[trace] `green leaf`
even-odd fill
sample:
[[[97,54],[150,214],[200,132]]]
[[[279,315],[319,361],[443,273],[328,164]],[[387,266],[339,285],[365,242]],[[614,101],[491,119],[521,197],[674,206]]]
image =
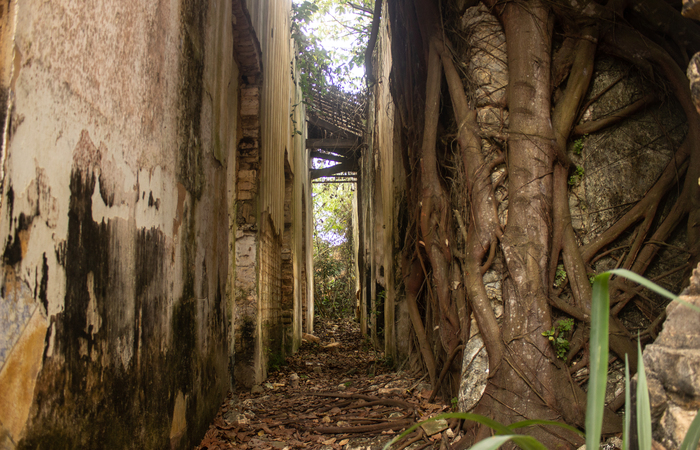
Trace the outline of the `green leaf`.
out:
[[[652,432],[651,415],[649,395],[644,366],[641,345],[638,339],[638,371],[637,392],[637,432],[640,450],[651,450],[652,446]]]
[[[608,355],[609,301],[608,283],[611,273],[607,272],[595,277],[592,289],[590,344],[590,377],[588,385],[586,417],[585,421],[586,435],[586,447],[590,449],[598,448],[601,436],[607,378]]]
[[[547,450],[546,447],[534,438],[530,436],[518,435],[505,435],[501,436],[493,436],[479,442],[470,448],[470,450],[493,450],[497,449],[509,441],[512,440],[519,446],[525,450]]]
[[[655,292],[672,300],[678,300],[678,296],[674,294],[653,282],[636,273],[626,269],[615,269],[608,272],[608,273],[626,278],[643,286]],[[700,312],[700,308],[694,307],[694,308]],[[684,303],[688,302],[681,302]]]
[[[395,437],[384,446],[382,450],[388,450],[393,444],[409,434],[423,424],[442,419],[458,418],[464,420],[469,420],[488,426],[496,431],[500,435],[511,435],[511,430],[502,424],[488,417],[472,413],[455,412],[453,413],[444,413],[423,421],[417,423],[406,430],[399,435]]]
[[[556,426],[562,428],[566,429],[573,432],[583,436],[585,434],[578,429],[574,427],[564,423],[556,421],[545,420],[535,419],[531,419],[514,423],[506,427],[510,430],[514,431],[520,428],[524,428],[536,425]]]
[[[623,445],[622,450],[629,450],[629,442],[631,422],[631,398],[630,377],[628,356],[629,355],[625,354],[625,410],[623,428]]]
[[[609,299],[608,284],[611,275],[621,276],[639,284],[646,288],[699,312],[700,308],[687,302],[651,281],[635,273],[625,269],[616,269],[596,276],[593,281],[591,317],[590,358],[590,373],[586,419],[586,448],[598,448],[600,440],[602,420],[604,408],[604,399],[607,376]],[[640,343],[638,342],[637,422],[638,443],[641,450],[650,450],[652,445],[650,404],[648,388]],[[696,449],[700,439],[700,412],[692,423],[680,448],[684,450]],[[626,402],[623,441],[623,450],[629,449],[630,407],[629,367],[626,356]]]
[[[692,422],[682,443],[678,450],[693,450],[698,448],[698,444],[700,440],[700,411],[699,411]]]
[[[687,307],[690,308],[695,311],[700,313],[700,307],[699,307],[688,302],[684,300],[679,297],[676,297],[674,300]]]

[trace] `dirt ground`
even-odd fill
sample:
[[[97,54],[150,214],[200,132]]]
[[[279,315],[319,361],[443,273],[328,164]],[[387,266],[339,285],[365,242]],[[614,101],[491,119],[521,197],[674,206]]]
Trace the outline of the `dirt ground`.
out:
[[[380,449],[392,438],[418,421],[451,410],[451,405],[428,403],[431,391],[428,383],[405,372],[390,369],[383,358],[383,353],[378,351],[362,336],[356,323],[348,319],[341,321],[319,322],[316,327],[317,342],[304,342],[299,352],[286,360],[286,365],[272,372],[266,382],[250,391],[239,391],[228,395],[204,438],[196,450],[239,449],[299,449],[350,450]],[[441,449],[459,439],[445,421],[437,421],[419,428],[394,445],[391,449]],[[452,423],[455,430],[458,423]]]

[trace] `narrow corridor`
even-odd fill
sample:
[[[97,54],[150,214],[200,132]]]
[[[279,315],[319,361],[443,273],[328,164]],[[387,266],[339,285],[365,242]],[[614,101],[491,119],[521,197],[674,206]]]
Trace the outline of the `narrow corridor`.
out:
[[[375,351],[370,342],[362,337],[358,324],[349,320],[319,322],[316,327],[319,342],[304,342],[299,352],[288,358],[282,367],[273,367],[267,381],[249,391],[241,390],[227,397],[197,450],[236,449],[297,449],[350,450],[381,449],[390,439],[422,418],[449,411],[451,406],[428,402],[431,392],[429,383],[406,372],[390,369],[381,352]],[[392,448],[440,448],[441,440],[455,436],[450,429],[439,427],[430,431],[419,430]]]

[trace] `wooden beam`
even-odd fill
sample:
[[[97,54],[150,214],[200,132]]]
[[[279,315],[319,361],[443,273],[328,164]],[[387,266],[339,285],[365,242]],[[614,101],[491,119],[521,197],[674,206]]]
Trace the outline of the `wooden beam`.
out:
[[[335,175],[342,172],[352,172],[356,170],[356,165],[349,161],[343,163],[337,164],[333,166],[320,169],[310,169],[310,176],[311,180],[317,179],[322,177]]]
[[[359,145],[359,141],[355,139],[306,139],[306,147],[310,149],[350,149]]]
[[[308,113],[307,120],[312,124],[344,137],[354,137],[359,140],[360,136],[355,134],[351,131],[346,129],[341,128],[334,124],[326,120]]]
[[[317,180],[313,181],[312,184],[336,184],[357,183],[357,178],[347,178],[349,179],[333,180],[325,180],[321,181]]]
[[[343,163],[349,162],[350,161],[346,158],[342,156],[332,154],[317,152],[311,152],[310,157],[313,158],[328,160]]]

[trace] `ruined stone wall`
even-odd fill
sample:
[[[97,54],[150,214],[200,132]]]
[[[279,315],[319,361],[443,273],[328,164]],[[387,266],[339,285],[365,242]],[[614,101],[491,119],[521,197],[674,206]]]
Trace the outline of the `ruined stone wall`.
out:
[[[678,302],[671,302],[666,309],[667,317],[664,322],[663,329],[654,342],[646,346],[643,353],[649,390],[653,428],[653,437],[668,449],[679,448],[684,439],[693,420],[698,412],[700,401],[700,332],[697,325],[700,318],[699,313]],[[680,296],[683,301],[700,307],[700,265],[693,271],[689,285]]]
[[[294,236],[293,229],[293,175],[289,170],[285,170],[284,217],[284,226],[282,238],[281,261],[281,289],[280,322],[282,326],[281,335],[282,342],[281,344],[284,354],[291,354],[293,351],[293,337],[292,333],[293,329],[292,322],[294,306],[295,278],[293,258],[293,240]]]
[[[263,213],[261,223],[259,264],[260,296],[260,306],[258,327],[262,350],[262,363],[255,369],[263,371],[262,380],[266,377],[267,366],[270,357],[276,358],[280,353],[282,343],[281,310],[281,301],[282,297],[281,288],[282,273],[281,268],[281,237],[276,233],[271,219],[267,213]]]
[[[229,211],[237,136],[238,74],[234,58],[231,1],[194,2],[189,0],[137,3],[118,0],[83,2],[29,0],[15,3],[1,16],[14,18],[10,65],[3,64],[3,74],[8,73],[8,124],[3,141],[3,190],[0,226],[4,237],[0,307],[0,447],[9,448],[191,448],[208,426],[229,386],[227,286],[229,277]]]

